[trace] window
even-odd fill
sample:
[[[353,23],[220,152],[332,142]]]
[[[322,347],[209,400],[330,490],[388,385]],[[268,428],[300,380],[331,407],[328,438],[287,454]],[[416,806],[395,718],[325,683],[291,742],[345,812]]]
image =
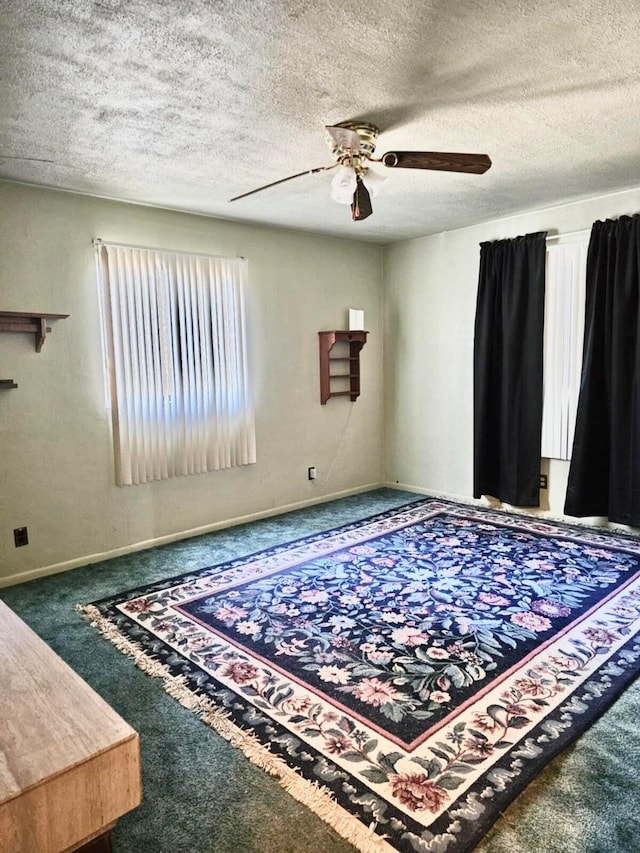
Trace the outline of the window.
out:
[[[572,447],[581,374],[584,326],[587,244],[580,243],[547,247],[544,337],[544,373],[542,443],[541,454],[543,458],[570,459]]]
[[[106,377],[113,422],[116,480],[117,485],[130,485],[255,463],[255,428],[247,359],[244,294],[247,261],[107,244],[96,241],[96,259],[101,298]]]

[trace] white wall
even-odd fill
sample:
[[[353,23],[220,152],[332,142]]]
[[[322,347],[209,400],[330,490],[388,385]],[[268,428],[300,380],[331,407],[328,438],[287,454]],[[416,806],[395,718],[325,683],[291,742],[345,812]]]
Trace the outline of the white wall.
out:
[[[0,392],[0,584],[89,561],[106,552],[232,520],[379,484],[382,479],[382,248],[360,243],[263,228],[0,182],[0,310],[66,312],[71,317],[55,322],[40,354],[36,354],[32,335],[0,333],[0,378],[14,378],[20,388]],[[97,297],[91,240],[95,237],[127,243],[248,258],[251,355],[255,384],[258,463],[251,466],[133,487],[117,488],[114,484],[110,419],[105,409]],[[319,405],[318,330],[345,327],[347,307],[363,308],[370,337],[361,354],[362,392],[356,403],[340,398]],[[28,526],[30,545],[14,548],[13,528]],[[316,465],[319,477],[313,484],[306,479],[308,466]]]
[[[510,217],[447,233],[395,244],[384,249],[385,315],[385,475],[389,482],[422,491],[471,499],[473,490],[473,344],[480,243],[544,230],[552,234],[590,228],[594,221],[640,211],[640,190],[636,189]],[[541,495],[541,508],[562,516],[569,463],[553,460],[544,462],[542,470],[549,472],[549,492]]]

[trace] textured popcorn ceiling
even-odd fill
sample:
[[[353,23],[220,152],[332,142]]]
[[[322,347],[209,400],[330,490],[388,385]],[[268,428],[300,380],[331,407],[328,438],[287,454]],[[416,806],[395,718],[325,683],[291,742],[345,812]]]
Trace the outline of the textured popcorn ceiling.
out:
[[[175,0],[0,0],[0,177],[222,217],[326,233],[384,243],[458,227],[522,210],[640,185],[640,2],[565,0],[413,0],[394,4],[380,0]],[[367,221],[351,223],[349,208],[329,200],[331,173],[304,177],[230,204],[230,197],[296,172],[332,163],[324,138],[324,125],[355,118],[373,121],[381,130],[377,153],[395,149],[488,152],[494,165],[484,176],[378,168],[388,176]],[[53,161],[8,159],[9,155]]]

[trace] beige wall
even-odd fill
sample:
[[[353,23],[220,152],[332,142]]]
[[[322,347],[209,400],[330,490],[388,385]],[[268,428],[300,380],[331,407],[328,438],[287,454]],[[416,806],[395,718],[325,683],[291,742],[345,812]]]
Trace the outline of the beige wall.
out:
[[[640,190],[636,189],[486,223],[481,225],[387,246],[384,257],[385,305],[385,469],[387,481],[417,490],[471,499],[473,489],[473,343],[480,242],[544,230],[552,234],[590,228],[594,221],[640,211]],[[554,515],[562,515],[569,463],[551,460],[542,466],[549,471],[549,495],[542,494],[544,508]]]
[[[41,353],[36,355],[31,335],[0,334],[0,378],[14,378],[20,388],[0,393],[0,585],[90,561],[110,553],[374,486],[381,482],[468,499],[472,493],[472,391],[473,331],[480,242],[541,230],[565,232],[589,228],[593,221],[640,210],[640,190],[604,196],[385,247],[263,228],[0,182],[0,309],[39,310],[72,315],[56,324]],[[109,413],[105,410],[95,275],[91,238],[249,258],[250,338],[255,381],[258,463],[253,466],[135,487],[117,488],[114,483]],[[362,353],[363,393],[355,405],[341,399],[319,405],[317,330],[344,327],[347,307],[363,307],[370,338]],[[550,461],[548,503],[551,514],[562,514],[568,464]],[[31,544],[15,549],[12,529],[27,525]],[[319,479],[307,481],[307,466],[316,465]],[[382,323],[384,279],[384,398]]]
[[[375,485],[382,481],[382,248],[360,243],[263,228],[0,182],[0,309],[68,313],[69,319],[57,321],[40,354],[36,354],[32,335],[0,333],[0,378],[14,378],[20,388],[0,393],[0,583],[82,563],[108,552],[219,523]],[[251,356],[255,381],[258,463],[252,466],[120,489],[114,485],[110,421],[104,403],[100,334],[92,243],[94,237],[127,243],[248,258]],[[336,398],[320,406],[317,330],[344,328],[347,308],[363,308],[370,339],[362,351],[362,394],[356,403]],[[12,529],[27,525],[31,544],[15,549]],[[313,484],[306,479],[308,466],[316,465],[319,477]]]

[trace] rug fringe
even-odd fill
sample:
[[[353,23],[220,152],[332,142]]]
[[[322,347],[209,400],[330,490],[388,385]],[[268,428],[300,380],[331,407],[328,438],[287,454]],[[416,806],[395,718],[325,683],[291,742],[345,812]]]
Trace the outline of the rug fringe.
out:
[[[168,667],[145,652],[139,644],[125,637],[112,622],[102,615],[95,606],[78,604],[75,608],[94,627],[122,653],[132,658],[136,666],[150,676],[162,679],[165,691],[183,706],[197,714],[204,722],[245,755],[248,760],[277,779],[281,787],[293,797],[307,807],[362,853],[397,853],[386,841],[384,836],[375,835],[376,823],[366,827],[337,803],[332,793],[317,783],[308,781],[287,765],[285,761],[272,753],[253,733],[242,730],[231,721],[227,712],[218,707],[207,697],[197,695],[187,686],[185,676],[173,676]]]

